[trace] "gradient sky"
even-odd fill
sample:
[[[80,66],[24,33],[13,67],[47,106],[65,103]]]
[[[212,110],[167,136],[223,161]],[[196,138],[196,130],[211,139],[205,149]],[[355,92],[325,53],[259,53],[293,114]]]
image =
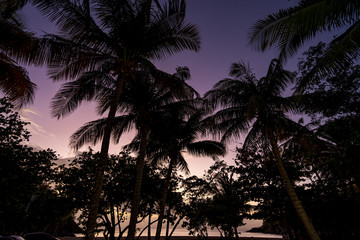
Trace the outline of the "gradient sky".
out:
[[[279,0],[187,0],[187,20],[197,25],[200,31],[201,41],[201,50],[197,53],[187,51],[155,63],[159,68],[172,74],[177,66],[189,66],[192,77],[189,83],[201,94],[211,89],[216,82],[228,76],[230,64],[241,60],[250,64],[257,77],[261,77],[265,75],[271,59],[277,56],[275,50],[264,53],[254,51],[247,43],[247,36],[249,28],[253,23],[282,8],[286,8],[292,5],[297,1]],[[95,112],[95,105],[91,103],[85,103],[76,111],[66,118],[58,120],[50,117],[50,103],[51,99],[59,88],[62,82],[53,82],[46,76],[46,69],[41,68],[27,67],[31,79],[38,87],[34,103],[23,110],[21,114],[26,120],[32,123],[29,129],[32,135],[30,143],[41,148],[50,148],[56,151],[62,157],[69,157],[74,156],[74,152],[68,148],[69,138],[74,131],[86,122],[99,118]],[[55,28],[35,10],[31,7],[25,7],[23,15],[23,19],[28,29],[38,32],[54,32]],[[188,158],[191,174],[201,174],[213,163],[210,159]],[[287,63],[286,70],[296,70],[296,60],[307,47],[300,49],[299,54]],[[229,156],[225,158],[230,164],[233,157],[234,144],[229,147]],[[121,145],[111,145],[110,153],[119,153]],[[131,139],[131,135],[123,136],[122,143],[128,143]],[[331,38],[331,34],[321,36],[322,42]],[[234,141],[241,142],[239,139]],[[95,147],[97,151],[99,146]]]

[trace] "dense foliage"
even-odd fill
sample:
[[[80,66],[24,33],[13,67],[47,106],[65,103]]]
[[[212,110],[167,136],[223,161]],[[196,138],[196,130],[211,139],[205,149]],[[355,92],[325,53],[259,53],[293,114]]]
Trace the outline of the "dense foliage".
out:
[[[186,191],[186,196],[189,202],[189,206],[183,226],[189,230],[190,234],[205,238],[208,236],[208,229],[217,229],[221,237],[230,238],[239,237],[237,227],[244,225],[243,220],[248,217],[250,206],[246,204],[250,199],[243,186],[238,184],[240,182],[236,179],[240,177],[234,170],[233,166],[229,166],[223,161],[217,160],[210,168],[202,178],[192,177],[185,180],[184,184]]]
[[[98,219],[99,227],[98,231],[103,232],[106,238],[111,240],[120,239],[123,234],[128,228],[128,217],[127,213],[131,208],[131,203],[136,170],[136,158],[130,156],[128,152],[121,152],[120,154],[109,156],[109,162],[105,172],[104,185],[100,205]],[[93,185],[96,166],[99,159],[99,153],[94,153],[91,149],[87,152],[84,152],[75,158],[67,165],[62,165],[57,169],[59,170],[56,189],[61,196],[74,202],[76,208],[79,212],[79,222],[84,225],[87,219],[89,203]],[[159,173],[147,167],[146,166],[140,206],[140,211],[141,221],[145,219],[154,210],[148,209],[152,202],[158,201],[160,195],[155,193],[160,193]],[[115,237],[115,230],[120,234]]]
[[[358,223],[356,217],[360,212],[360,192],[357,186],[351,183],[351,178],[349,175],[345,178],[334,171],[335,169],[325,163],[319,157],[314,163],[313,159],[301,159],[297,153],[297,158],[283,155],[288,170],[291,174],[293,181],[298,183],[296,189],[304,206],[308,211],[313,222],[322,239],[357,239],[360,234],[357,227]],[[265,223],[260,231],[282,234],[285,239],[308,239],[301,224],[295,216],[295,212],[290,204],[289,200],[284,193],[284,189],[282,185],[276,169],[269,159],[261,152],[254,150],[250,152],[245,152],[238,148],[238,154],[236,160],[237,166],[234,170],[241,176],[238,180],[240,185],[244,187],[252,200],[258,202],[255,213],[250,217],[264,219]]]
[[[58,158],[52,149],[37,151],[27,145],[30,136],[25,127],[27,123],[23,122],[17,113],[12,110],[12,106],[4,97],[0,101],[0,182],[0,233],[22,233],[28,231],[41,231],[58,232],[65,225],[69,216],[71,216],[72,204],[65,199],[59,198],[51,186],[55,178],[54,162]]]

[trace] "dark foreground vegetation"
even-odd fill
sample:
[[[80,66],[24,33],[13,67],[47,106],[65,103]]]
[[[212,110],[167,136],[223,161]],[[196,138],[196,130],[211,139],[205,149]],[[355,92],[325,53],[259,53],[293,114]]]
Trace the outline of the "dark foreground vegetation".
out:
[[[221,239],[237,239],[241,237],[237,229],[244,224],[244,218],[265,220],[259,231],[281,234],[284,239],[334,240],[339,239],[355,240],[360,238],[359,218],[360,212],[360,67],[357,63],[360,49],[358,22],[360,5],[356,0],[299,1],[296,7],[281,11],[255,24],[250,35],[250,42],[262,51],[275,45],[280,49],[279,57],[271,61],[266,75],[257,79],[249,66],[240,61],[231,65],[228,78],[221,80],[202,97],[185,81],[191,77],[188,67],[178,67],[172,75],[157,69],[152,61],[185,50],[198,51],[200,44],[199,33],[195,25],[185,22],[186,5],[184,0],[153,1],[149,0],[117,1],[106,0],[86,1],[9,1],[1,0],[0,5],[2,34],[0,40],[0,88],[7,97],[0,99],[0,234],[5,235],[41,231],[63,236],[84,233],[87,240],[92,240],[96,232],[101,232],[107,240],[119,240],[127,232],[127,240],[135,240],[137,235],[160,239],[162,224],[166,226],[165,239],[176,239],[172,235],[180,225],[199,239],[214,239],[208,236],[209,229],[217,229]],[[30,147],[30,135],[12,103],[18,108],[30,102],[36,89],[21,64],[29,64],[48,66],[51,79],[71,79],[61,87],[51,103],[53,116],[60,118],[72,113],[83,101],[96,101],[100,115],[108,114],[102,118],[85,124],[71,136],[70,146],[76,149],[88,144],[101,142],[101,152],[95,152],[90,148],[64,164],[56,164],[58,155],[51,149],[38,151]],[[33,4],[56,24],[63,34],[39,36],[24,31],[15,12],[28,3]],[[329,44],[320,43],[308,49],[299,61],[297,73],[287,71],[282,65],[307,40],[321,31],[335,29],[339,27],[350,28]],[[200,157],[213,157],[214,163],[202,177],[180,175],[189,171],[184,153]],[[135,138],[117,154],[108,155],[110,139],[118,144],[121,135],[135,129]],[[228,143],[243,139],[236,149],[236,158],[231,162],[222,160]],[[156,236],[150,236],[150,225],[157,225]],[[249,202],[256,202],[256,207],[250,206]],[[141,221],[144,229],[137,229]]]

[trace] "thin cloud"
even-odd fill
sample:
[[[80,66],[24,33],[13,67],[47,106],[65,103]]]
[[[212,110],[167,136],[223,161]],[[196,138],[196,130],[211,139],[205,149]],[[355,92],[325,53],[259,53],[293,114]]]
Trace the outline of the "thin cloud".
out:
[[[36,111],[33,109],[28,108],[24,108],[19,110],[20,119],[25,122],[31,123],[25,127],[31,132],[32,135],[37,135],[51,137],[56,137],[56,135],[50,132],[45,130],[43,127],[38,124],[32,119],[31,115],[40,116],[40,114]]]

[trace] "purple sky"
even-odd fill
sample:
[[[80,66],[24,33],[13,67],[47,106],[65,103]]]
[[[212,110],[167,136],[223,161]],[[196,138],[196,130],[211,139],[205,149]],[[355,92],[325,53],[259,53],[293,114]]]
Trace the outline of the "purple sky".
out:
[[[286,8],[297,2],[285,0],[187,0],[187,20],[197,25],[200,30],[201,42],[201,49],[199,53],[184,52],[155,63],[161,69],[172,74],[177,66],[189,66],[192,76],[190,83],[201,95],[209,90],[218,81],[228,76],[228,70],[231,63],[242,60],[249,63],[251,67],[258,77],[265,75],[271,59],[276,57],[276,51],[271,51],[264,53],[256,52],[247,45],[247,35],[249,27],[256,21],[282,8]],[[33,135],[30,139],[31,144],[44,148],[50,148],[56,151],[62,157],[74,156],[74,152],[68,148],[68,141],[71,134],[84,123],[99,118],[96,114],[94,104],[86,103],[71,115],[63,119],[58,120],[50,117],[50,101],[55,94],[62,82],[53,82],[46,76],[46,69],[28,67],[29,74],[33,82],[38,85],[38,90],[33,104],[22,110],[22,116],[32,123],[29,129]],[[31,7],[25,7],[23,19],[27,27],[33,31],[42,32],[54,31],[53,27],[35,10]],[[211,165],[212,160],[208,159],[188,158],[191,174],[200,174]],[[288,70],[295,70],[297,55],[285,65]],[[122,144],[110,146],[110,153],[119,153]],[[233,156],[234,144],[229,149],[230,154],[226,159],[230,163]],[[123,137],[123,142],[131,141],[131,136],[127,135]],[[323,40],[332,36],[328,35],[322,38]],[[303,48],[298,52],[301,53],[307,48]],[[98,146],[94,149],[99,150]]]

